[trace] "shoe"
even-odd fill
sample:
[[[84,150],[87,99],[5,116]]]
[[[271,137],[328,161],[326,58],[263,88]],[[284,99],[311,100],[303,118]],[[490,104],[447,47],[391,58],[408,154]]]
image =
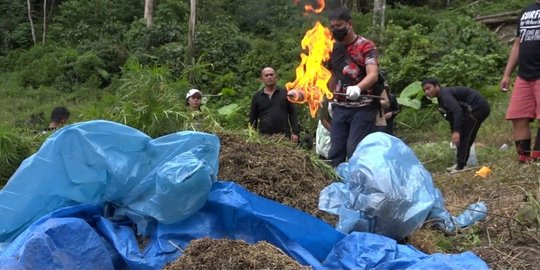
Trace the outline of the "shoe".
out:
[[[455,164],[450,167],[446,168],[446,171],[449,172],[450,172],[456,169],[457,168],[457,164]],[[463,169],[467,168],[467,166],[464,166]]]
[[[540,151],[533,150],[531,153],[531,160],[534,161],[540,161]]]
[[[446,171],[451,172],[451,171],[456,169],[457,165],[458,164],[455,164],[450,167],[446,168]]]
[[[465,169],[465,168],[458,169],[456,165],[456,168],[452,169],[450,172],[450,174],[455,174],[460,173],[466,170]]]
[[[521,164],[529,164],[535,160],[531,157],[532,156],[520,154],[518,157],[518,162]]]

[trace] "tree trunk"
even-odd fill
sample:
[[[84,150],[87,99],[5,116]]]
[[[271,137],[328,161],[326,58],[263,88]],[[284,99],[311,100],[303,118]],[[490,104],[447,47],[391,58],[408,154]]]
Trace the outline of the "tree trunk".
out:
[[[45,42],[47,27],[47,0],[43,0],[43,26],[42,39],[42,43],[46,43]]]
[[[27,4],[28,16],[30,24],[32,37],[33,42],[34,46],[36,43],[36,39],[34,26],[32,17],[31,6],[30,0],[27,0]]]
[[[386,1],[384,0],[375,0],[374,2],[373,17],[373,22],[374,28],[378,36],[378,40],[380,43],[383,39],[383,33],[385,26],[385,17]]]
[[[190,0],[190,15],[189,20],[188,41],[187,59],[190,64],[195,56],[195,35],[196,13],[196,9],[197,1],[195,0]]]
[[[152,0],[145,0],[144,18],[146,21],[147,28],[149,28],[152,26],[153,22],[153,17],[154,1]]]

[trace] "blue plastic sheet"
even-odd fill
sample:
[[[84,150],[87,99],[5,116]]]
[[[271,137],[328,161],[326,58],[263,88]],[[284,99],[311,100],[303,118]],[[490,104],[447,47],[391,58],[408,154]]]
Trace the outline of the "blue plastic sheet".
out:
[[[158,224],[144,249],[140,251],[129,220],[109,220],[102,216],[106,210],[103,206],[93,205],[81,205],[64,208],[50,214],[37,221],[15,240],[0,256],[0,266],[9,264],[11,269],[110,269],[111,264],[116,269],[161,269],[165,264],[178,258],[182,253],[176,246],[184,250],[191,240],[204,237],[218,238],[241,239],[251,243],[264,240],[276,246],[303,265],[309,265],[317,269],[466,269],[461,266],[468,265],[470,269],[488,269],[487,264],[470,252],[457,255],[445,255],[441,254],[427,255],[409,246],[396,244],[394,240],[381,236],[368,233],[355,233],[345,236],[324,222],[298,210],[258,196],[231,182],[215,182],[207,203],[201,210],[187,219],[174,224]],[[75,229],[82,229],[81,234],[85,237],[71,237],[71,241],[53,236],[71,232]],[[88,250],[93,256],[72,254],[71,250]],[[86,221],[96,232],[89,232],[81,221]],[[106,258],[103,246],[108,250],[109,257]],[[15,258],[36,258],[29,261]],[[51,241],[40,241],[47,237]]]
[[[489,267],[471,252],[466,252],[454,255],[442,254],[436,254],[428,255],[410,246],[397,244],[395,240],[383,236],[367,233],[355,232],[348,235],[341,241],[334,246],[334,248],[325,261],[324,266],[330,269],[363,269],[390,270],[395,269],[410,270],[415,269],[422,270],[426,269],[449,270],[489,269]]]
[[[153,140],[134,129],[106,121],[93,121],[66,127],[52,135],[37,153],[25,161],[0,194],[0,236],[5,246],[0,249],[0,269],[161,269],[165,264],[178,258],[191,240],[204,237],[239,239],[252,243],[264,240],[274,245],[303,265],[309,265],[316,269],[340,268],[349,269],[392,269],[406,261],[408,269],[424,269],[428,268],[455,269],[462,265],[471,265],[470,269],[487,269],[486,264],[472,253],[457,255],[426,255],[409,246],[395,245],[395,241],[382,236],[367,234],[353,234],[347,237],[319,219],[298,210],[258,196],[231,182],[216,182],[219,144],[217,136],[195,132],[181,132]],[[138,241],[142,234],[147,237],[146,245],[140,249]],[[368,262],[362,264],[358,258]]]
[[[444,207],[444,200],[441,193],[434,185],[430,174],[407,145],[397,138],[380,132],[376,132],[369,135],[360,143],[348,163],[343,163],[338,166],[338,172],[343,179],[343,183],[333,183],[320,192],[319,209],[339,216],[339,221],[336,227],[339,231],[346,233],[353,231],[373,232],[398,240],[402,239],[420,227],[428,219],[434,219],[440,227],[449,232],[453,232],[457,228],[461,228],[483,219],[487,209],[484,203],[480,202],[469,206],[468,210],[458,217],[452,217]]]
[[[155,221],[163,223],[175,223],[190,216],[201,208],[205,203],[212,184],[216,179],[218,168],[219,142],[218,136],[197,132],[181,132],[154,139],[137,130],[117,123],[105,121],[91,121],[68,126],[51,135],[44,143],[37,153],[26,159],[0,192],[0,242],[9,242],[35,220],[48,213],[65,206],[83,203],[111,202],[119,208],[118,214],[128,216],[138,223],[140,233],[146,234],[147,228],[155,225]]]

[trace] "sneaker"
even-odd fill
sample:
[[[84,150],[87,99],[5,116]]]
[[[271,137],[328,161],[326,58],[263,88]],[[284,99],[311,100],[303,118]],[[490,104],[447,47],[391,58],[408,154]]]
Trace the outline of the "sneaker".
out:
[[[457,164],[455,164],[452,166],[445,169],[447,170],[445,171],[450,172],[456,169],[457,168]],[[465,165],[463,169],[465,169],[468,167],[466,166]]]
[[[465,167],[461,169],[457,169],[457,165],[456,168],[455,168],[450,171],[450,174],[454,174],[461,173],[461,172],[465,171]]]
[[[455,164],[450,167],[446,168],[446,171],[451,172],[451,171],[456,169],[457,168],[457,164]]]

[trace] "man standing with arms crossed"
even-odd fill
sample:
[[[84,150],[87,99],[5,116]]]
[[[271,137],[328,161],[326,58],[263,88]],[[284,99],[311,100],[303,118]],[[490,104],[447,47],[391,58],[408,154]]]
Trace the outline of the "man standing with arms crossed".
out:
[[[522,11],[517,30],[517,37],[513,44],[500,86],[502,91],[508,91],[511,75],[516,66],[519,66],[517,76],[506,115],[506,119],[512,121],[513,129],[513,134],[518,154],[518,161],[521,163],[528,163],[540,159],[540,127],[537,131],[536,139],[531,153],[531,139],[530,120],[536,119],[540,122],[540,0],[538,0]]]

